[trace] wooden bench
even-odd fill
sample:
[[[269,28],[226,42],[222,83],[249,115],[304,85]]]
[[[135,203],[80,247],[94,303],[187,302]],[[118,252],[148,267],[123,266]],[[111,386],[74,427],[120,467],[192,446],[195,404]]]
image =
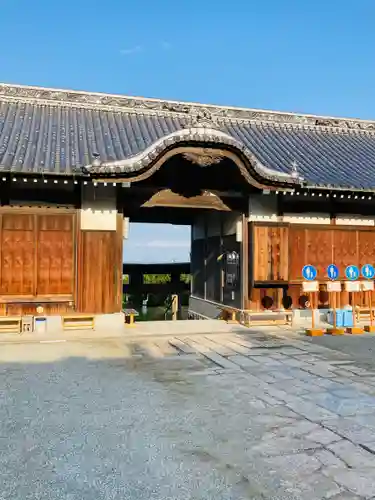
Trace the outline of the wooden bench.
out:
[[[370,320],[370,308],[368,307],[355,306],[355,311],[356,321],[359,322],[366,320]],[[372,312],[373,316],[374,314],[374,309]]]
[[[63,330],[90,330],[88,329],[95,330],[95,316],[90,314],[76,314],[74,315],[66,315],[62,316],[62,326]]]
[[[139,316],[139,313],[134,309],[123,309],[124,319],[125,325],[128,326],[134,326],[135,322],[135,317]]]
[[[3,316],[1,317],[0,318],[0,333],[15,333],[20,334],[21,332],[22,322],[22,318],[20,317]]]
[[[255,326],[288,325],[292,325],[293,316],[293,312],[289,310],[283,311],[266,311],[258,312],[246,311],[244,312],[245,320],[245,324],[248,326]]]
[[[244,324],[247,326],[256,326],[279,325],[292,325],[293,313],[291,310],[263,311],[255,312],[257,311],[241,310],[227,306],[222,308],[221,319],[225,320],[229,323],[239,323]]]

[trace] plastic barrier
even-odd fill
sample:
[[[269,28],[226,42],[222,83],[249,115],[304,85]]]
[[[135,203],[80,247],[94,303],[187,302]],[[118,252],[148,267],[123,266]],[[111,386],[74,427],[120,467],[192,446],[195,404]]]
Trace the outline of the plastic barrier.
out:
[[[334,325],[334,314],[336,314],[336,327],[338,328],[342,328],[345,326],[344,323],[345,313],[346,311],[338,309],[335,311],[332,310],[328,312],[327,318],[327,322],[332,325]]]
[[[346,327],[353,327],[354,325],[353,318],[353,314],[352,310],[344,310],[344,322],[343,326]]]

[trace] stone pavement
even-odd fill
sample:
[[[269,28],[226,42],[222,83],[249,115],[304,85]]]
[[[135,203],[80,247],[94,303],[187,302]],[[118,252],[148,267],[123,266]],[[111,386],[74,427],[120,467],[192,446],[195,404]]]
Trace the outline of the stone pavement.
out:
[[[55,330],[42,333],[35,332],[18,334],[10,333],[1,333],[0,338],[0,344],[5,343],[48,342],[65,340],[69,341],[92,340],[106,340],[118,338],[121,339],[125,338],[127,339],[160,336],[172,336],[181,334],[220,333],[230,333],[240,331],[250,332],[250,330],[243,326],[238,324],[228,324],[227,322],[218,320],[181,320],[179,321],[162,321],[136,322],[133,327],[126,327],[123,323],[119,323],[115,329],[113,325],[102,322],[100,327],[96,325],[95,330],[70,330],[64,331],[60,328]]]
[[[134,339],[120,339],[28,345],[15,344],[3,345],[0,354],[0,383],[4,389],[0,394],[0,499],[45,499],[49,498],[80,499],[213,499],[217,500],[268,499],[375,499],[375,371],[358,366],[349,355],[294,338],[281,338],[260,331],[255,334],[229,332]]]

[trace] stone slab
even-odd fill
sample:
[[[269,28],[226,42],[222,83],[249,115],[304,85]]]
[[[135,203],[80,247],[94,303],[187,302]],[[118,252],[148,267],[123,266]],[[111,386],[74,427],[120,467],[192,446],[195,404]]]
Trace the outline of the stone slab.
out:
[[[343,461],[347,466],[357,468],[366,467],[366,468],[370,467],[374,468],[374,481],[375,479],[375,455],[372,454],[347,440],[340,440],[339,442],[333,443],[327,445],[327,448]]]
[[[210,360],[217,365],[223,368],[234,370],[240,370],[240,367],[219,354],[208,347],[205,344],[191,338],[186,339],[184,341],[198,352]]]

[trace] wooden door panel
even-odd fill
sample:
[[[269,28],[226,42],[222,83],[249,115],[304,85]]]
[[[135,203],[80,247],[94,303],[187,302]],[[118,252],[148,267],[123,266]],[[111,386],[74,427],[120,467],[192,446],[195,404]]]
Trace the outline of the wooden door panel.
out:
[[[73,294],[74,274],[73,243],[73,235],[69,232],[49,231],[39,232],[38,251],[38,272],[37,295],[60,295]]]
[[[281,226],[254,226],[253,233],[254,256],[253,261],[253,269],[254,281],[287,281],[289,273],[288,232],[289,228]]]
[[[73,229],[74,219],[72,214],[66,214],[62,215],[38,215],[38,227],[39,231],[57,231],[72,232]]]
[[[74,250],[73,215],[44,215],[39,217],[38,222],[38,232],[37,253],[38,257],[37,268],[37,295],[73,295],[74,287]]]
[[[318,229],[308,228],[306,231],[306,261],[304,265],[310,264],[317,267],[318,279],[327,279],[326,269],[333,261],[333,231],[330,229]]]
[[[375,230],[371,231],[358,231],[358,255],[359,265],[362,266],[366,264],[370,264],[375,265]]]
[[[81,252],[81,263],[80,300],[80,309],[82,312],[99,313],[110,313],[115,311],[116,297],[117,290],[115,284],[115,276],[117,271],[117,267],[122,262],[117,262],[116,241],[116,233],[108,231],[83,231],[81,235],[82,239]]]
[[[339,270],[339,275],[341,279],[345,278],[345,268],[350,265],[359,265],[358,242],[358,231],[344,229],[336,230],[332,232],[334,236],[333,240],[334,254],[332,262],[338,266]]]
[[[268,280],[269,270],[269,259],[268,236],[268,226],[254,226],[253,231],[254,250],[253,269],[253,275],[255,281],[264,281]]]
[[[273,226],[269,228],[269,239],[270,261],[270,270],[269,274],[272,281],[281,281],[279,280],[287,281],[289,272],[288,265],[288,228]]]
[[[307,230],[303,227],[291,226],[289,232],[289,252],[290,280],[298,280],[302,279],[302,269],[306,262],[306,234]]]
[[[5,230],[30,231],[33,231],[35,226],[35,216],[31,214],[2,214],[2,229]]]
[[[33,295],[35,291],[35,281],[34,218],[32,215],[3,215],[1,222],[1,281],[0,290],[1,294],[12,295]]]
[[[320,229],[316,228],[291,226],[290,229],[289,240],[290,262],[290,280],[302,280],[302,270],[304,266],[309,264],[317,267],[318,279],[326,279],[326,270],[329,264],[332,263],[333,253],[333,245],[332,247],[333,238],[331,229]]]

